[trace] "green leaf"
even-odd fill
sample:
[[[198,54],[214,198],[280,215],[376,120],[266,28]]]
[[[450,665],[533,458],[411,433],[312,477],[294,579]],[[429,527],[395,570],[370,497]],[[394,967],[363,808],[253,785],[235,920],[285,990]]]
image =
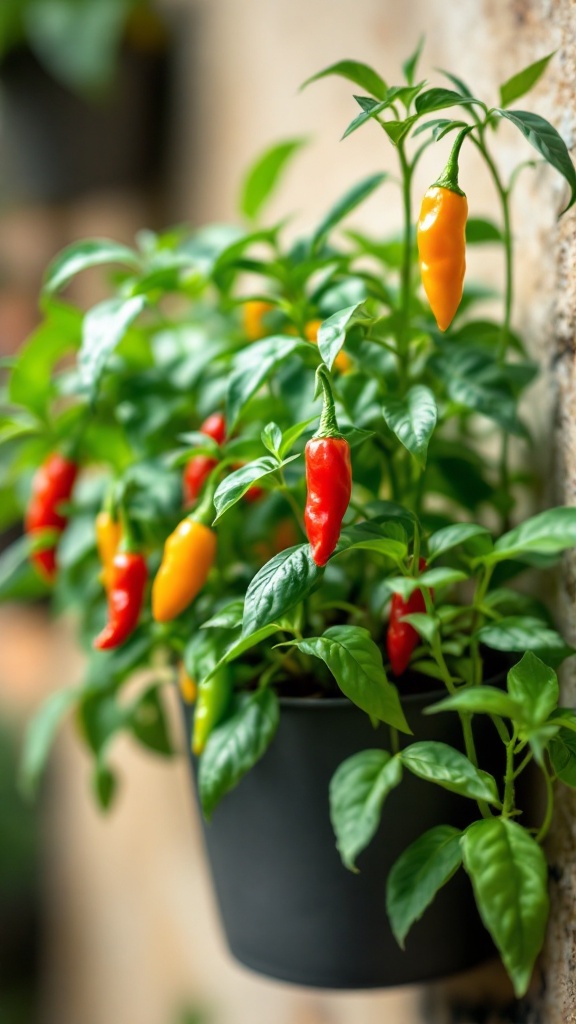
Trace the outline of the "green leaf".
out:
[[[525,95],[538,81],[546,69],[549,62],[556,52],[556,50],[528,66],[507,80],[500,88],[500,100],[502,107],[507,107],[511,103]]]
[[[405,77],[409,85],[413,85],[416,69],[424,44],[426,38],[422,35],[413,54],[402,64],[402,69]]]
[[[549,906],[547,888],[547,866],[543,851],[529,833],[515,822],[498,817],[476,822],[468,828],[462,840],[463,865],[471,878],[480,915],[495,943],[513,983],[517,997],[522,997],[527,991],[535,960],[543,944]]]
[[[348,60],[344,60],[331,65],[310,77],[302,84],[301,89],[318,80],[331,75],[335,75],[346,78],[367,91],[378,99],[384,99],[387,92],[387,86],[383,79],[367,64],[360,62]]]
[[[214,523],[218,521],[224,513],[241,499],[255,482],[277,472],[300,456],[297,454],[279,463],[276,458],[269,456],[264,456],[241,467],[224,478],[218,487],[214,495],[214,506],[217,514]]]
[[[508,718],[515,721],[521,717],[521,708],[511,697],[498,688],[489,686],[479,686],[470,688],[462,689],[456,693],[425,709],[424,714],[434,714],[451,710],[461,712],[490,714]]]
[[[416,98],[416,110],[419,115],[426,114],[436,110],[457,105],[477,104],[485,108],[485,106],[481,101],[469,96],[464,96],[460,93],[448,89],[435,87],[437,88],[432,88],[421,94]]]
[[[233,642],[226,650],[222,656],[203,679],[206,679],[212,676],[224,666],[239,658],[249,650],[256,646],[273,634],[279,632],[280,626],[275,623],[271,623],[263,626],[246,636],[241,637]]]
[[[387,912],[392,930],[399,945],[404,949],[404,941],[412,925],[420,919],[440,888],[448,882],[463,861],[460,846],[461,831],[451,826],[438,825],[424,833],[403,852],[393,866],[387,879],[386,898]]]
[[[264,427],[261,433],[261,439],[263,444],[272,455],[277,456],[279,452],[282,442],[282,432],[278,424],[271,422]]]
[[[499,243],[503,241],[503,237],[501,229],[491,221],[483,218],[475,218],[471,217],[467,219],[466,228],[466,244],[482,244],[495,242]]]
[[[492,776],[476,768],[464,754],[444,743],[433,741],[422,741],[411,745],[400,752],[401,760],[405,767],[418,777],[438,784],[448,790],[473,799],[480,800],[499,806],[499,800],[496,782]]]
[[[160,696],[161,686],[153,685],[145,690],[132,707],[129,724],[132,733],[139,742],[152,751],[165,756],[172,756],[175,752],[171,739],[164,707]]]
[[[271,689],[261,689],[253,695],[243,697],[236,712],[212,731],[200,760],[198,778],[200,800],[205,817],[209,820],[215,808],[224,795],[234,788],[265,753],[275,734],[279,723],[279,703],[276,694]]]
[[[19,773],[19,782],[23,792],[29,797],[35,794],[58,729],[62,721],[79,699],[79,690],[75,688],[56,692],[47,699],[30,722],[25,733],[22,757]]]
[[[358,320],[365,316],[364,303],[359,302],[338,311],[323,322],[318,331],[317,341],[319,350],[323,360],[331,371],[338,354],[345,342],[347,332]]]
[[[107,765],[99,759],[95,762],[91,778],[92,791],[101,810],[108,811],[111,807],[117,794],[118,784],[118,779],[108,765]]]
[[[437,419],[437,408],[434,396],[428,387],[421,385],[414,385],[403,398],[386,398],[383,404],[383,415],[388,426],[404,446],[414,457],[421,469],[425,468],[429,441],[435,428]]]
[[[372,717],[388,724],[406,733],[411,732],[402,709],[396,687],[389,683],[383,665],[381,651],[371,638],[368,630],[361,627],[344,625],[329,627],[321,637],[312,637],[299,641],[295,645],[300,650],[324,661],[343,693],[355,704]]]
[[[561,781],[572,788],[576,788],[576,731],[576,718],[573,711],[566,709],[558,709],[551,721],[559,725],[564,718],[569,719],[574,729],[560,727],[556,735],[549,741],[548,751],[553,770]]]
[[[492,354],[478,348],[464,347],[455,347],[430,360],[430,365],[447,390],[450,399],[454,402],[491,419],[498,423],[509,432],[522,436],[525,432],[517,417],[516,404],[510,390],[509,382]]]
[[[241,351],[235,362],[228,386],[226,419],[229,433],[231,434],[244,407],[274,369],[299,350],[305,351],[309,348],[308,344],[298,339],[291,339],[284,335],[276,335],[253,343]]]
[[[362,112],[353,119],[348,125],[342,136],[342,140],[346,138],[371,119],[377,119],[378,115],[391,106],[392,99],[388,98],[380,102],[369,101],[365,103],[361,102],[362,97],[354,97],[360,103],[363,108]]]
[[[219,608],[217,612],[202,624],[201,629],[215,628],[220,629],[236,629],[242,625],[244,602],[243,598],[236,598]]]
[[[135,270],[139,267],[139,258],[135,251],[110,239],[86,239],[72,244],[59,253],[47,268],[44,278],[43,291],[47,294],[52,294],[61,289],[75,276],[82,271],[100,265],[113,263],[120,264]]]
[[[434,616],[423,613],[411,613],[406,615],[402,616],[402,621],[406,622],[412,626],[420,636],[430,644],[432,643],[438,631],[439,625],[438,619]]]
[[[330,815],[337,841],[337,847],[345,866],[354,871],[356,857],[369,843],[377,831],[381,816],[382,807],[389,792],[402,781],[402,765],[397,757],[392,757],[386,750],[368,749],[353,755],[340,764],[330,782]]]
[[[311,239],[311,245],[313,249],[317,248],[331,230],[380,186],[389,175],[385,172],[381,172],[364,179],[348,190],[331,208],[318,226]]]
[[[557,706],[559,698],[559,688],[557,675],[550,667],[528,650],[517,664],[508,673],[508,691],[510,695],[522,708],[524,721],[532,727],[536,727],[546,721]]]
[[[12,402],[28,409],[41,419],[48,418],[48,404],[53,392],[53,374],[58,361],[68,353],[79,348],[82,328],[82,316],[80,311],[66,305],[51,303],[46,312],[46,319],[33,333],[20,351],[10,377],[9,397]]]
[[[243,636],[247,637],[265,625],[277,621],[288,611],[306,597],[322,577],[324,570],[316,565],[311,556],[309,544],[303,544],[282,551],[263,566],[253,578],[246,592],[243,625]]]
[[[240,200],[240,211],[250,220],[255,220],[278,184],[284,171],[295,153],[305,145],[307,140],[302,137],[278,143],[266,150],[250,168],[243,182]]]
[[[470,523],[459,523],[442,528],[431,535],[428,541],[428,549],[429,553],[428,560],[429,564],[438,557],[448,551],[478,536],[491,537],[486,527]]]
[[[309,425],[317,422],[317,415],[295,424],[284,432],[282,436],[282,442],[279,451],[280,458],[284,458]]]
[[[95,395],[108,358],[124,336],[127,329],[140,314],[146,305],[146,297],[136,296],[128,299],[115,297],[103,301],[89,311],[84,318],[82,342],[78,358],[78,367],[81,382],[90,395]]]
[[[576,546],[576,507],[559,507],[547,510],[526,520],[517,527],[502,536],[496,541],[493,551],[482,557],[481,561],[490,564],[509,559],[516,559],[529,554],[548,555],[559,555],[562,551]]]
[[[567,211],[576,201],[576,172],[568,150],[564,141],[557,131],[547,120],[536,114],[529,112],[516,110],[512,111],[496,108],[495,113],[511,121],[520,131],[532,146],[542,155],[544,159],[562,175],[568,183],[571,191],[570,200],[566,207],[561,211],[561,215]]]
[[[400,576],[387,579],[391,592],[398,592],[406,602],[414,591],[424,586],[428,588],[449,586],[464,581],[468,578],[468,574],[460,570],[447,567],[439,567],[426,571],[417,577]]]
[[[401,523],[393,520],[380,523],[372,520],[343,528],[335,553],[336,556],[351,549],[372,551],[386,556],[399,564],[406,556],[408,548],[405,530]]]
[[[483,626],[476,635],[481,642],[492,649],[504,651],[534,651],[548,664],[556,666],[573,652],[573,648],[566,644],[560,634],[538,619],[530,616],[511,616]]]

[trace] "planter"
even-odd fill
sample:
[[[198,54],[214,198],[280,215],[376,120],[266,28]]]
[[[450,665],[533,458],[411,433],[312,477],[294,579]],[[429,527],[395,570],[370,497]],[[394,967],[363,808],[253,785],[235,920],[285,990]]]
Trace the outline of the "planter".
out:
[[[398,947],[388,924],[385,909],[385,884],[388,873],[401,851],[429,827],[447,823],[464,828],[476,808],[470,801],[406,774],[401,785],[387,797],[379,833],[358,859],[359,874],[353,874],[341,864],[329,816],[328,795],[329,780],[342,760],[361,749],[390,746],[388,728],[373,729],[367,716],[347,700],[283,699],[279,731],[263,759],[218,806],[209,825],[204,824],[205,841],[223,927],[231,953],[241,963],[265,975],[307,986],[348,989],[385,987],[427,981],[469,968],[493,954],[493,945],[478,916],[468,878],[461,869],[442,890],[408,936],[404,952]],[[454,713],[425,718],[421,709],[433,702],[435,694],[405,698],[405,710],[416,739],[437,739],[460,747],[460,723]],[[490,723],[484,737],[477,731],[478,747],[493,740]],[[189,740],[192,711],[186,707],[186,725]]]

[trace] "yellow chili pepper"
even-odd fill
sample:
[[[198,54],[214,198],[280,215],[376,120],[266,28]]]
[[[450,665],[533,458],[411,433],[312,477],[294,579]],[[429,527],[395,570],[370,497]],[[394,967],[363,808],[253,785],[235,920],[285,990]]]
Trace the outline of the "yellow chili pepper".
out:
[[[217,541],[215,532],[203,523],[192,517],[183,519],[165,542],[163,558],[152,587],[152,615],[157,622],[166,622],[172,620],[184,611],[199,593],[205,584],[216,555]]]
[[[198,687],[196,683],[188,674],[183,662],[181,662],[179,667],[178,678],[178,682],[180,693],[184,702],[188,704],[192,704],[196,701]]]
[[[102,567],[100,578],[107,592],[109,588],[113,569],[113,561],[120,543],[122,530],[120,521],[114,518],[110,511],[102,510],[97,515],[95,525],[97,548]]]
[[[273,305],[262,300],[249,300],[243,304],[243,323],[245,334],[249,341],[255,341],[265,337],[269,332],[264,323],[264,316],[273,309]]]
[[[439,180],[429,188],[423,199],[417,230],[417,238],[422,282],[431,308],[440,330],[445,331],[452,321],[462,298],[465,269],[465,231],[468,209],[466,196],[458,186],[458,153],[467,130],[463,130],[457,138],[444,171]]]
[[[323,321],[319,319],[314,319],[306,324],[304,333],[308,341],[317,344],[317,339],[318,331]],[[348,355],[342,349],[335,358],[334,367],[342,373],[346,373],[351,368],[351,361]]]

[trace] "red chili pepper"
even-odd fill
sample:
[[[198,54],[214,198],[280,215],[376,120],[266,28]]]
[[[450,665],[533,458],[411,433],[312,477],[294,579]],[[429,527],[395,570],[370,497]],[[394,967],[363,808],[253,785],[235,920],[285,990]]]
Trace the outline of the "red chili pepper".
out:
[[[307,495],[304,517],[307,536],[311,544],[313,561],[320,566],[325,565],[335,548],[340,535],[342,521],[349,504],[352,483],[350,451],[348,443],[338,430],[333,399],[326,369],[322,364],[317,371],[317,385],[322,387],[324,394],[324,404],[318,432],[306,445],[305,452]]]
[[[70,498],[78,471],[78,465],[58,453],[51,453],[35,474],[32,486],[32,494],[25,518],[25,529],[28,534],[50,529],[62,533],[67,523],[67,519],[59,510],[60,506]],[[43,549],[32,553],[31,559],[42,576],[49,582],[53,582],[57,573],[56,542]]]
[[[419,641],[419,635],[411,624],[402,620],[405,615],[416,613],[426,613],[426,606],[424,596],[420,589],[415,589],[405,601],[399,593],[393,593],[386,642],[388,655],[394,675],[399,676],[405,672],[409,664],[412,653]],[[419,564],[420,572],[424,572],[427,566],[424,559],[420,559]]]
[[[218,460],[212,457],[203,455],[197,455],[190,459],[186,466],[183,477],[183,495],[185,508],[194,505],[198,498],[208,476],[218,463]],[[211,437],[220,445],[224,442],[226,435],[226,422],[224,416],[220,413],[214,413],[209,416],[200,427],[201,432]]]
[[[107,649],[118,647],[127,639],[137,626],[143,601],[147,578],[147,567],[145,559],[140,553],[125,550],[117,552],[112,562],[108,595],[108,606],[109,622],[94,640],[94,648]]]

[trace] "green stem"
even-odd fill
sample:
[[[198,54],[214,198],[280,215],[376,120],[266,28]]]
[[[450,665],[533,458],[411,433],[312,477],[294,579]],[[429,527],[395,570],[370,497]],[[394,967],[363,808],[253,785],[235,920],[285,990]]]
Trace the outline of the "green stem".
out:
[[[545,768],[544,773],[546,788],[547,805],[544,819],[540,829],[535,838],[538,843],[542,843],[546,837],[550,828],[552,821],[554,805],[554,796],[552,780]]]
[[[515,777],[514,768],[514,758],[515,748],[518,736],[517,729],[514,728],[512,736],[509,742],[506,746],[506,769],[504,783],[504,795],[502,815],[505,819],[509,817],[514,813],[514,781]]]
[[[319,428],[315,436],[317,438],[343,438],[339,430],[336,418],[335,405],[330,382],[328,371],[325,364],[321,364],[316,371],[316,387],[315,396],[317,396],[322,388],[323,396],[323,407],[320,419]]]
[[[464,196],[465,194],[459,186],[458,181],[459,167],[458,163],[461,146],[467,134],[471,131],[473,126],[468,126],[458,133],[451,150],[448,160],[442,173],[437,181],[435,182],[433,187],[439,187],[447,189],[454,192],[459,195]]]
[[[407,361],[409,338],[409,329],[412,265],[412,221],[411,188],[413,168],[406,156],[403,141],[398,144],[398,151],[402,174],[402,193],[404,217],[404,236],[403,257],[401,273],[401,302],[400,306],[401,324],[398,336],[398,351],[401,380],[404,385],[407,374]]]

